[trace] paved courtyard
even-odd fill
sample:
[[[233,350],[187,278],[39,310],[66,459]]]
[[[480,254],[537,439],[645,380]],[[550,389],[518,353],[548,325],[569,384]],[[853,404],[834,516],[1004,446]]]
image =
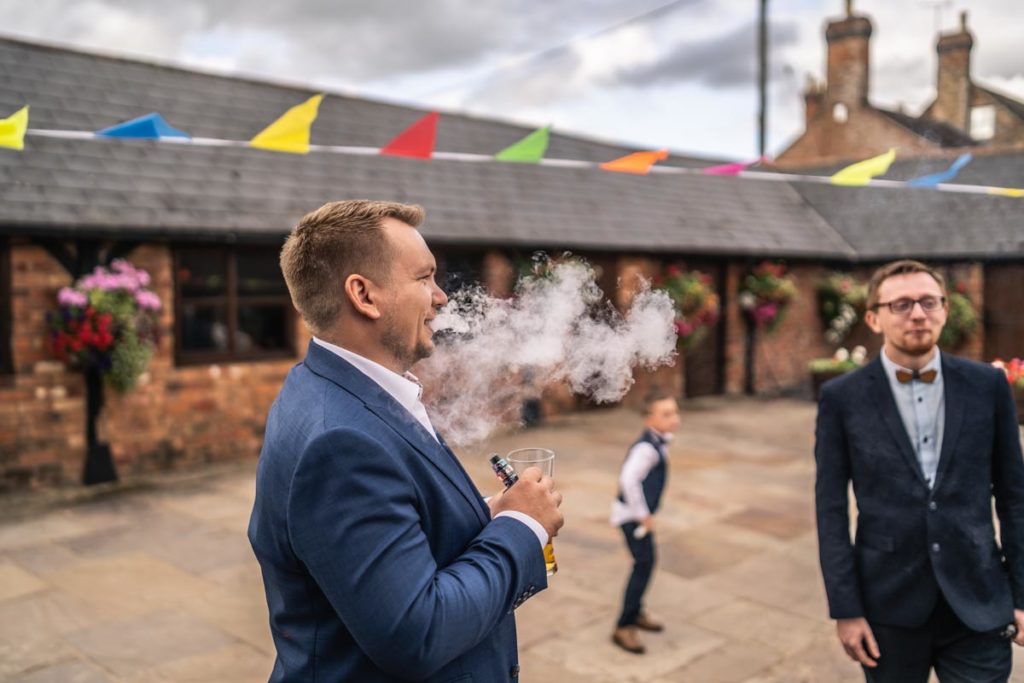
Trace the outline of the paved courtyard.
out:
[[[667,624],[665,633],[645,636],[649,654],[634,657],[617,649],[608,641],[630,562],[618,532],[606,523],[624,450],[638,431],[639,417],[625,409],[604,410],[556,419],[543,428],[497,438],[484,450],[462,453],[467,468],[485,491],[497,488],[486,464],[486,453],[530,445],[552,447],[558,454],[555,477],[565,494],[566,526],[554,544],[560,569],[549,589],[517,610],[523,682],[795,683],[862,680],[858,668],[844,657],[828,620],[817,566],[812,501],[813,460],[811,454],[814,406],[807,402],[710,399],[688,403],[675,446],[667,497],[658,527],[660,558],[647,605]],[[212,472],[154,477],[102,495],[0,501],[0,668],[0,680],[24,683],[244,683],[266,681],[273,659],[260,575],[244,534],[253,494],[253,461]],[[1024,663],[1018,648],[1016,681],[1024,681]]]

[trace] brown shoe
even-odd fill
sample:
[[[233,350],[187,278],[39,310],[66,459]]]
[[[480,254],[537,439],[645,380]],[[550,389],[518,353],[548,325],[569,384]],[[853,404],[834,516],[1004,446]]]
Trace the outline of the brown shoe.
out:
[[[664,630],[663,624],[658,622],[645,613],[641,613],[634,622],[634,625],[638,628],[646,631],[655,632],[660,632]]]
[[[645,647],[639,640],[635,627],[628,626],[626,627],[620,627],[616,628],[612,635],[612,642],[628,652],[635,654],[645,654]]]

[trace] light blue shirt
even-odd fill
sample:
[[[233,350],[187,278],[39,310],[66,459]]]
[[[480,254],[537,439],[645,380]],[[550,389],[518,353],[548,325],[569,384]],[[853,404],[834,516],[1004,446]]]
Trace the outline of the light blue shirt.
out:
[[[916,455],[928,487],[934,486],[943,437],[945,417],[945,402],[940,351],[936,348],[934,358],[919,371],[935,370],[937,374],[933,383],[929,384],[919,380],[913,380],[906,384],[901,384],[896,377],[896,370],[911,371],[892,362],[882,348],[881,361],[905,429]]]

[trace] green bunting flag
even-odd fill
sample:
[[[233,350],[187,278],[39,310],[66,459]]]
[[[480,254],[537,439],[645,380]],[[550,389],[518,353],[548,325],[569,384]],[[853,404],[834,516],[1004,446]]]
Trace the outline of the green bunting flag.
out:
[[[515,143],[497,153],[494,158],[498,161],[507,162],[530,163],[538,163],[543,159],[549,143],[550,126],[545,126],[529,134]]]

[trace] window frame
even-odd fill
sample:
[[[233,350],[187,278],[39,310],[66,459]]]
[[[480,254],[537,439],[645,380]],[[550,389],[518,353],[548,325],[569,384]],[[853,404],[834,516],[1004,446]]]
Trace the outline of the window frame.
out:
[[[296,332],[297,314],[287,293],[275,295],[238,295],[238,257],[240,253],[274,249],[268,245],[217,245],[206,243],[181,243],[173,245],[174,313],[173,329],[175,348],[174,357],[176,366],[190,366],[207,364],[242,363],[292,359],[296,357],[297,336]],[[236,351],[239,309],[245,305],[282,305],[285,311],[285,334],[286,348],[275,350]],[[198,249],[214,251],[224,256],[226,263],[226,281],[224,295],[183,298],[179,274],[182,263],[182,252],[189,249]],[[186,301],[190,304],[217,305],[226,307],[228,346],[227,350],[187,350],[183,348],[182,339],[183,306]]]

